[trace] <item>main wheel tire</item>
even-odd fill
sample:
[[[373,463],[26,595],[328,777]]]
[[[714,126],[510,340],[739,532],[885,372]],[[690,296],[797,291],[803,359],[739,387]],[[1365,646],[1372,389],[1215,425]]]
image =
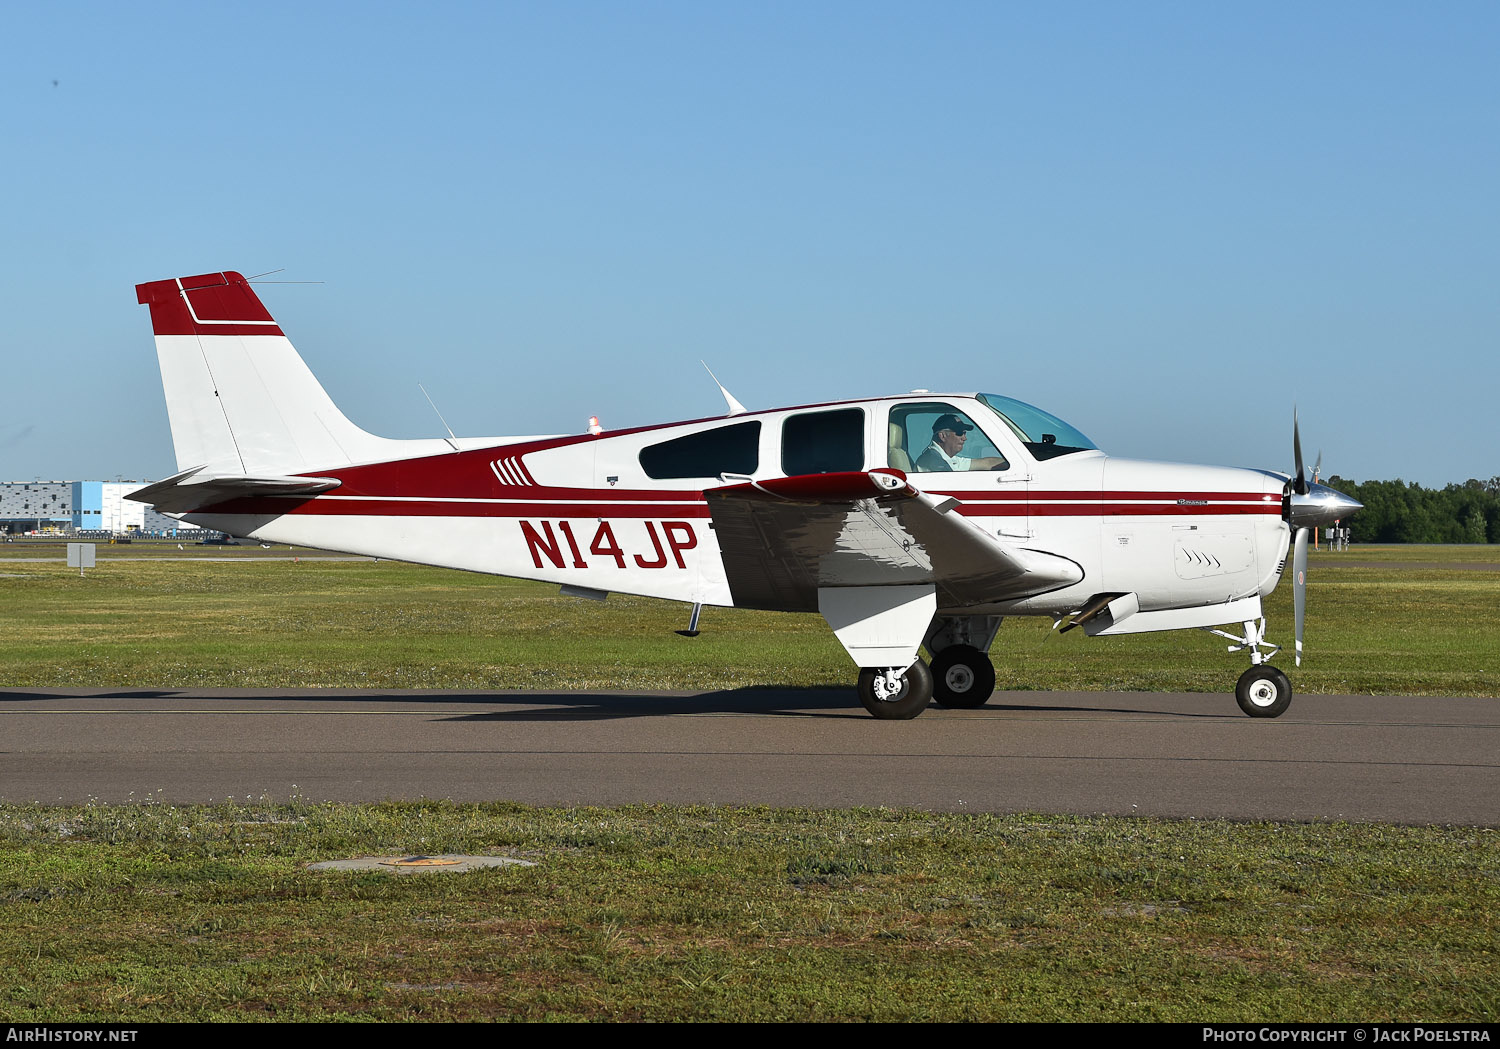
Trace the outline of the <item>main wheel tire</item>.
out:
[[[1265,664],[1249,667],[1239,678],[1236,688],[1236,699],[1242,711],[1250,717],[1265,718],[1276,718],[1288,709],[1292,696],[1292,689],[1288,678],[1280,669]]]
[[[988,656],[974,647],[966,645],[954,645],[934,655],[930,668],[933,679],[933,694],[936,702],[945,707],[963,709],[974,709],[984,705],[993,693],[995,684],[995,670]]]
[[[863,668],[859,675],[857,689],[862,705],[876,718],[886,720],[907,720],[915,717],[928,707],[933,695],[933,679],[928,666],[918,658],[904,673],[901,688],[893,698],[881,699],[875,692],[875,681],[884,671],[873,668]]]

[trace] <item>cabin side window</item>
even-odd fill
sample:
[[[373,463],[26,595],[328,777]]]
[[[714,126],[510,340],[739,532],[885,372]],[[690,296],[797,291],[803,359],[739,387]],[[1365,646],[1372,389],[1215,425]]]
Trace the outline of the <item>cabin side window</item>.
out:
[[[707,478],[718,477],[724,474],[753,474],[758,467],[761,422],[751,421],[692,433],[643,448],[639,454],[639,463],[647,476],[656,479]]]
[[[864,469],[865,451],[865,413],[861,408],[802,413],[788,417],[782,426],[782,469],[787,476],[856,471]]]

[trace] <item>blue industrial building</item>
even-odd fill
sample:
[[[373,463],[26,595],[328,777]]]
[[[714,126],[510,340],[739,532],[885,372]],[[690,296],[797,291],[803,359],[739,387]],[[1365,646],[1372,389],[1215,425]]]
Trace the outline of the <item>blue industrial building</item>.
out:
[[[158,513],[142,504],[125,499],[127,494],[145,486],[146,482],[56,481],[38,482],[0,482],[0,532],[15,533],[37,531],[130,533],[173,535],[180,531],[195,529]]]

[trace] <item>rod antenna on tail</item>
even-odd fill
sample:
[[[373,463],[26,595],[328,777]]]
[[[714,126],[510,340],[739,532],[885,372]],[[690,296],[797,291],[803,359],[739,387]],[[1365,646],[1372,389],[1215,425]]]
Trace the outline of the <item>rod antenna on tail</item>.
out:
[[[256,281],[261,277],[267,276],[276,273],[284,272],[285,267],[263,272],[250,277],[245,278],[247,283]],[[322,281],[260,281],[260,283],[287,284],[322,284],[326,282]]]

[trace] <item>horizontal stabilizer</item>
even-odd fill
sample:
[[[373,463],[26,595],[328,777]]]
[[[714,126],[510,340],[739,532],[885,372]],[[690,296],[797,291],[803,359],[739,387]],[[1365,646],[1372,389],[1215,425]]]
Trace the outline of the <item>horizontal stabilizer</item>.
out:
[[[337,478],[290,476],[255,477],[240,475],[206,474],[200,465],[131,493],[125,498],[153,505],[157,511],[165,513],[190,513],[235,499],[252,497],[312,495],[338,487],[342,483]]]

